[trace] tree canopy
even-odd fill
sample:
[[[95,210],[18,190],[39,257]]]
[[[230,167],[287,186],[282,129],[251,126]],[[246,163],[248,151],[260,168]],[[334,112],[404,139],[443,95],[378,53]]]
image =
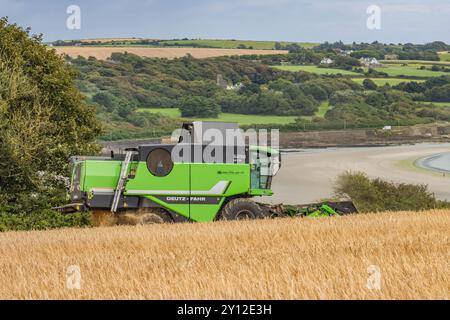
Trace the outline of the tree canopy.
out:
[[[76,71],[58,55],[43,44],[41,36],[30,35],[30,30],[25,30],[14,24],[9,24],[7,18],[1,18],[0,24],[0,203],[15,201],[19,193],[40,191],[51,185],[51,179],[66,172],[69,155],[93,153],[99,151],[95,139],[102,129],[96,119],[94,108],[86,104],[84,96],[79,92],[74,82]]]

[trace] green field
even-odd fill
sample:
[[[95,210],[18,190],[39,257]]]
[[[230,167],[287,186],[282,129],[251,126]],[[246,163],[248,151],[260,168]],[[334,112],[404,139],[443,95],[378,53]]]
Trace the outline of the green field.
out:
[[[242,125],[267,124],[278,124],[282,125],[285,124],[294,123],[298,116],[282,116],[260,115],[249,115],[241,114],[225,113],[221,113],[218,118],[188,118],[184,120],[193,121],[197,120],[206,121],[216,121],[233,122],[237,122]],[[181,113],[178,108],[142,108],[137,111],[142,112],[146,112],[159,113],[165,116],[175,118],[181,118]],[[324,117],[326,112],[331,108],[328,102],[323,102],[319,107],[315,115],[317,117]],[[310,120],[313,116],[302,116],[301,118]]]
[[[303,71],[322,75],[329,74],[339,74],[346,75],[361,76],[361,74],[354,72],[345,70],[328,68],[320,68],[316,66],[296,65],[288,65],[284,66],[275,66],[274,68],[281,70],[288,71],[296,72],[299,71]]]
[[[375,84],[379,86],[383,86],[386,84],[388,84],[392,86],[398,85],[399,83],[406,82],[424,82],[425,80],[406,79],[398,78],[371,78],[371,80],[375,82]],[[352,80],[360,84],[363,84],[363,81],[367,78],[352,78]]]
[[[425,102],[428,103],[432,103],[434,105],[444,107],[450,107],[450,102]]]
[[[123,41],[127,43],[114,43],[110,42],[100,43],[90,45],[90,46],[121,47],[164,47],[164,43],[175,47],[178,43],[180,47],[187,47],[192,46],[221,48],[226,49],[237,49],[241,45],[247,48],[259,49],[264,50],[271,50],[275,49],[275,45],[276,41],[264,41],[242,40],[216,40],[201,39],[197,40],[159,40],[160,44],[159,45],[145,44],[141,44],[131,41]],[[317,43],[301,42],[296,43],[304,48],[312,48],[318,45]],[[293,42],[284,42],[280,41],[279,43],[285,46],[285,45],[295,43]]]
[[[185,120],[193,121],[197,120],[206,121],[216,121],[233,122],[237,122],[242,125],[265,124],[287,124],[295,122],[296,116],[285,116],[253,115],[249,115],[226,113],[221,113],[218,118],[189,118]],[[160,113],[166,116],[174,118],[181,118],[181,114],[178,108],[155,108],[149,109],[143,108],[138,110],[142,112],[147,112]]]
[[[440,54],[439,56],[441,61],[443,61],[450,62],[450,53],[445,53],[447,54]]]
[[[319,108],[315,115],[316,117],[320,117],[322,118],[324,117],[326,112],[330,109],[330,106],[328,102],[323,102],[319,107]]]
[[[262,49],[271,50],[275,48],[276,41],[263,41],[241,40],[214,40],[200,39],[198,40],[164,40],[163,43],[171,44],[173,45],[178,43],[182,45],[196,44],[202,46],[207,46],[221,48],[232,49],[236,49],[240,44],[248,48],[251,47],[254,49]],[[305,48],[312,48],[319,45],[315,43],[301,42],[296,43]],[[294,42],[278,42],[284,46]]]
[[[383,64],[401,64],[399,65],[405,64],[412,65],[410,64],[421,65],[446,65],[450,64],[450,61],[442,61],[442,58],[441,61],[436,61],[416,60],[381,60],[379,61]]]
[[[448,73],[428,70],[420,70],[415,67],[407,66],[390,66],[386,67],[374,68],[376,71],[387,73],[391,77],[397,77],[401,76],[410,77],[418,77],[425,78],[436,77],[444,75],[448,75]],[[367,68],[364,69],[367,70]]]

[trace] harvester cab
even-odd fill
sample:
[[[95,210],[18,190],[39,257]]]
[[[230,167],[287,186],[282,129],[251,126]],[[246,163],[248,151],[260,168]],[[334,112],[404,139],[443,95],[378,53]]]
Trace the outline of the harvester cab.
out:
[[[177,144],[161,144],[141,145],[134,149],[127,149],[124,154],[113,154],[109,157],[87,157],[77,156],[71,158],[72,174],[69,196],[71,204],[60,208],[63,212],[83,210],[112,217],[119,223],[126,217],[125,224],[131,220],[135,223],[177,221],[203,221],[263,218],[265,214],[263,208],[250,199],[257,196],[272,196],[272,179],[280,169],[281,160],[279,151],[267,146],[248,145],[235,123],[205,122],[184,123]]]

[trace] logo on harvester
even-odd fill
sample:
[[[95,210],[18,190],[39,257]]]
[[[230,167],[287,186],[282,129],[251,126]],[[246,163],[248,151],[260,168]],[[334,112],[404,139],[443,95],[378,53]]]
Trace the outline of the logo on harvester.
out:
[[[219,204],[221,200],[221,197],[211,196],[157,196],[156,198],[168,204]]]
[[[242,171],[228,171],[230,170],[226,171],[220,170],[216,172],[218,173],[216,174],[220,174],[235,175],[244,174],[244,172]]]

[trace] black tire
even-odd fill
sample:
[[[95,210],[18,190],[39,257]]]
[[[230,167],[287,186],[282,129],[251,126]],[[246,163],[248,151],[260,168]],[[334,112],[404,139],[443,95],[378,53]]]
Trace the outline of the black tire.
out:
[[[250,199],[246,198],[238,198],[230,201],[225,205],[221,211],[220,220],[241,220],[260,219],[264,218],[264,214],[262,208],[257,204]]]

